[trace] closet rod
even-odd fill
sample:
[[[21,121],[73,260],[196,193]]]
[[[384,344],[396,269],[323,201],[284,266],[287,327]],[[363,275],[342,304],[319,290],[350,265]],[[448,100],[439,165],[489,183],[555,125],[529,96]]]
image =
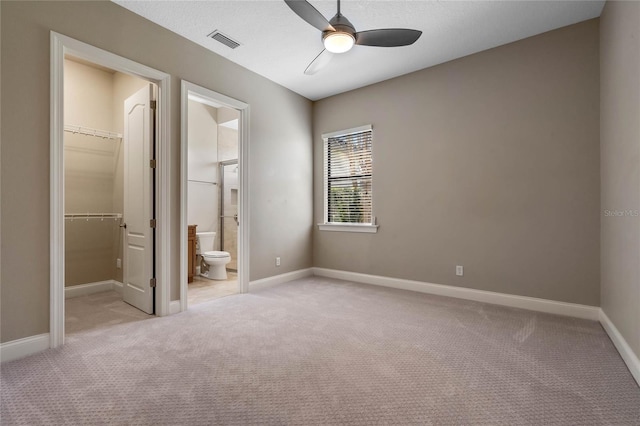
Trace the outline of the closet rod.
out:
[[[122,213],[65,213],[65,219],[69,220],[80,219],[84,219],[88,221],[90,219],[112,219],[117,220],[122,218]]]
[[[76,134],[81,134],[90,136],[99,137],[105,139],[113,139],[115,140],[122,139],[122,134],[108,131],[104,130],[95,129],[88,127],[83,126],[66,124],[64,127],[64,131],[69,132]]]

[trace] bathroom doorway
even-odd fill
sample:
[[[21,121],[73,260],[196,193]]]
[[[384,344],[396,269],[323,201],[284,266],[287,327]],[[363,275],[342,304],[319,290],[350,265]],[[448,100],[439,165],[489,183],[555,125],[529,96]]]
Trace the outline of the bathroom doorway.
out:
[[[238,133],[239,111],[211,102],[205,102],[200,98],[192,96],[188,99],[187,126],[188,163],[187,178],[187,210],[188,226],[191,230],[192,248],[188,253],[192,269],[188,273],[188,304],[193,305],[230,295],[239,293],[237,280],[238,160]],[[195,234],[195,250],[193,250],[193,234]]]
[[[190,306],[246,291],[248,254],[244,242],[247,237],[245,222],[248,200],[246,196],[246,158],[248,105],[187,82],[183,82],[182,105],[182,174],[181,303],[181,309],[186,310]]]
[[[154,262],[155,230],[149,225],[154,216],[155,174],[150,165],[155,150],[156,102],[157,86],[143,79],[92,63],[72,55],[64,55],[64,131],[63,135],[64,175],[64,253],[65,332],[68,337],[121,323],[149,319],[154,313],[154,289],[149,282],[154,276]]]

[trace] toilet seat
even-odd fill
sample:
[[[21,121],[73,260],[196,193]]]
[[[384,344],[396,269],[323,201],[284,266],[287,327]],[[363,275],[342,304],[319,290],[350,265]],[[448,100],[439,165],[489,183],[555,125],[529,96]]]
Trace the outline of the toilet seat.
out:
[[[203,255],[203,257],[208,258],[223,258],[230,257],[230,253],[223,251],[206,251]]]
[[[223,251],[207,251],[202,254],[202,258],[207,267],[207,271],[201,274],[204,278],[215,280],[227,280],[226,266],[231,260],[230,253]]]

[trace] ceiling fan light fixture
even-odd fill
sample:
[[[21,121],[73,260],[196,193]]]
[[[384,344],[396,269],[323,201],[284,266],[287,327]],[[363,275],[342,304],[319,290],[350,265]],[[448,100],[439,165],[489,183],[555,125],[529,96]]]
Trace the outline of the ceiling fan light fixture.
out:
[[[354,46],[355,42],[355,37],[351,34],[346,32],[340,31],[330,32],[324,36],[323,41],[325,47],[329,52],[336,53],[344,53],[350,50]]]

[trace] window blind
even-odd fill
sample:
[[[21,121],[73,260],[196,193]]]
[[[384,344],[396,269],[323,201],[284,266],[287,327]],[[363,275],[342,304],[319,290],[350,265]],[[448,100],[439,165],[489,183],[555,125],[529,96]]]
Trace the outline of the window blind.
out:
[[[328,223],[372,223],[372,133],[371,129],[339,136],[327,137],[325,147],[325,159],[326,217]]]

